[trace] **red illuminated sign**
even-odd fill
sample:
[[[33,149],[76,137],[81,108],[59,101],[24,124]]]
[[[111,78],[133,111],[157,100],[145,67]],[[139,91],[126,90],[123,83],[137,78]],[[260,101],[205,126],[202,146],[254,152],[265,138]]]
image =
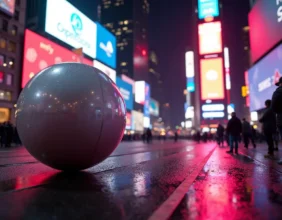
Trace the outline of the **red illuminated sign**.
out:
[[[212,59],[204,59],[200,60],[201,76],[201,96],[202,100],[216,100],[223,99],[225,98],[224,89],[224,84],[223,63],[223,59],[221,58],[216,58]]]
[[[132,125],[131,118],[131,113],[127,112],[126,115],[126,128],[129,129],[131,128],[131,123]]]
[[[53,42],[29,30],[25,30],[25,40],[24,51],[23,66],[22,87],[24,87],[29,80],[36,74],[47,67],[56,64],[64,62],[80,62],[81,57],[77,55],[73,52],[61,46],[60,46]],[[82,62],[88,65],[93,66],[93,61],[84,58]]]
[[[211,22],[209,23],[199,24],[198,28],[199,40],[199,51],[200,55],[216,53],[221,53],[222,51],[222,45],[221,26],[221,22]]]

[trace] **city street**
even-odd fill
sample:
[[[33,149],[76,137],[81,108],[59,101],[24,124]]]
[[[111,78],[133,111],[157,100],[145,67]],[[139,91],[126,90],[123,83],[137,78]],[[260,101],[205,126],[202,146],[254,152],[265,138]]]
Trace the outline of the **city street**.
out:
[[[228,147],[220,148],[213,142],[205,144],[198,144],[188,141],[181,141],[177,143],[156,141],[149,145],[138,142],[124,142],[102,163],[83,172],[77,173],[63,173],[52,169],[38,162],[23,148],[0,149],[0,219],[229,219],[281,219],[282,195],[282,166],[277,165],[276,160],[265,159],[263,156],[267,149],[262,145],[255,149],[240,149],[240,155],[230,155],[225,153]]]

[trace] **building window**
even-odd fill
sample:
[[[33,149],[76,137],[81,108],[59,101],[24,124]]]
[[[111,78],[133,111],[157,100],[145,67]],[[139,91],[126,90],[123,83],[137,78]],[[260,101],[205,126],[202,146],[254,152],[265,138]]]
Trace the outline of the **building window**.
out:
[[[12,99],[12,93],[7,91],[1,90],[0,91],[0,100],[11,101]]]
[[[2,123],[6,122],[10,120],[10,109],[6,108],[0,108],[0,123]]]
[[[0,71],[0,83],[3,83],[4,79],[4,72]]]
[[[8,67],[12,69],[14,68],[14,64],[15,62],[13,58],[8,58],[7,63]]]
[[[7,32],[8,30],[8,21],[4,19],[2,21],[2,30]]]
[[[10,32],[11,34],[15,36],[16,35],[17,35],[18,30],[17,26],[13,25],[12,26]]]
[[[0,66],[2,66],[5,62],[5,56],[0,54]]]
[[[15,43],[11,41],[9,41],[8,46],[8,51],[11,52],[16,52],[16,43]]]
[[[6,77],[6,84],[10,86],[12,85],[13,81],[12,80],[13,78],[11,74],[7,74]]]
[[[123,66],[127,66],[127,63],[125,62],[121,62],[121,64],[119,65]]]
[[[15,10],[14,15],[14,19],[18,21],[20,16],[19,15],[19,11],[17,10]]]
[[[5,49],[7,44],[6,40],[4,38],[0,38],[0,48]]]

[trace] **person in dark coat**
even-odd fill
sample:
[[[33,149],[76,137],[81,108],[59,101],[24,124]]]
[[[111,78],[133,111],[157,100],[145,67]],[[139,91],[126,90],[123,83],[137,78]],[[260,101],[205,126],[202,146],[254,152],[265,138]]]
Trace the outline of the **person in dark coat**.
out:
[[[271,157],[273,156],[274,148],[274,143],[273,136],[276,132],[276,116],[272,108],[271,107],[271,100],[266,100],[265,103],[266,108],[262,118],[258,121],[262,123],[263,132],[267,143],[268,145],[268,154],[265,155],[265,157]]]
[[[277,114],[277,126],[279,130],[281,139],[282,137],[282,76],[276,84],[278,87],[274,93],[273,92],[272,101],[272,105],[271,107],[273,111]],[[281,160],[277,163],[282,165],[282,160]]]
[[[256,148],[256,143],[255,145],[254,139],[252,133],[252,128],[249,122],[244,118],[241,120],[243,121],[242,124],[242,130],[244,145],[245,148],[248,148],[249,144],[249,140],[251,140],[252,143],[254,148]]]
[[[229,153],[233,153],[233,150],[235,144],[235,153],[238,154],[238,148],[240,135],[242,131],[242,125],[240,119],[237,117],[235,112],[234,111],[231,115],[232,117],[228,122],[227,128],[227,132],[229,137],[230,143],[230,150],[226,152]]]
[[[219,146],[224,145],[224,130],[225,130],[223,126],[220,124],[218,124],[217,130],[216,135],[217,133],[217,142]]]
[[[178,135],[177,131],[175,131],[174,138],[174,139],[175,144],[178,140]]]
[[[277,114],[277,126],[280,133],[281,139],[282,137],[282,76],[276,84],[278,87],[274,93],[273,92],[272,103],[272,107],[273,111]]]
[[[148,128],[146,132],[146,139],[148,144],[152,142],[152,133],[150,128]]]

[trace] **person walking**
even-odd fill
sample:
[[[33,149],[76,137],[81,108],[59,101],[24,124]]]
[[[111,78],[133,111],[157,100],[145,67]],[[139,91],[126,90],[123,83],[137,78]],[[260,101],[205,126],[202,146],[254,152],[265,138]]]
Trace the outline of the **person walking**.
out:
[[[175,131],[174,136],[174,142],[176,143],[178,140],[178,135],[177,131]]]
[[[233,153],[233,150],[235,144],[235,153],[238,154],[238,152],[239,138],[242,131],[242,125],[240,119],[237,117],[235,112],[234,111],[231,115],[232,117],[228,122],[227,129],[227,133],[229,137],[230,145],[230,150],[226,152],[229,153]]]
[[[272,107],[273,111],[277,114],[277,125],[280,135],[281,139],[282,137],[282,76],[276,84],[278,87],[274,93],[273,92],[272,103]]]
[[[224,144],[224,127],[220,124],[218,124],[217,130],[216,135],[217,133],[217,142],[219,146],[223,146]]]
[[[241,120],[243,121],[242,124],[242,130],[244,145],[245,148],[248,148],[249,144],[250,139],[252,143],[254,148],[256,148],[256,143],[255,145],[254,139],[252,133],[252,128],[249,122],[244,118]]]
[[[259,121],[261,124],[262,122],[262,127],[265,138],[268,145],[268,154],[265,155],[266,158],[271,157],[274,155],[274,143],[273,136],[276,132],[276,116],[272,108],[271,107],[271,100],[266,100],[265,102],[265,106],[266,108],[264,113],[262,117]]]
[[[146,139],[148,144],[152,142],[152,133],[150,128],[147,128],[146,135]]]

